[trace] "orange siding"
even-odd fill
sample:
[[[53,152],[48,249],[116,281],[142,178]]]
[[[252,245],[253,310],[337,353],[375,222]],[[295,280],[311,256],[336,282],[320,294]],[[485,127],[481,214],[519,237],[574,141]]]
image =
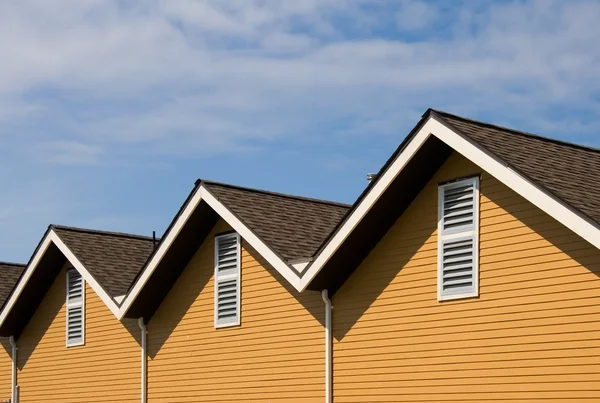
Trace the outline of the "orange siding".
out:
[[[18,341],[18,360],[19,366],[18,383],[21,389],[21,403],[48,402],[75,403],[87,402],[140,402],[140,347],[137,340],[140,332],[135,320],[127,320],[123,323],[119,322],[92,289],[86,283],[85,310],[86,319],[85,338],[85,345],[67,348],[65,344],[65,290],[66,286],[65,272],[63,268]]]
[[[8,338],[4,338],[0,340],[1,347],[0,348],[0,401],[7,401],[11,396],[11,381],[12,371],[11,346]]]
[[[334,344],[334,402],[522,402],[599,402],[600,395],[600,252],[485,172],[481,179],[480,256],[480,296],[474,299],[437,302],[437,183],[475,173],[481,173],[480,169],[456,153],[451,157],[346,283],[333,298]]]
[[[322,402],[324,398],[324,333],[321,320],[324,315],[324,306],[319,293],[311,292],[300,294],[286,285],[285,280],[244,243],[242,249],[242,273],[241,326],[215,330],[213,313],[214,305],[213,279],[214,263],[214,234],[230,229],[221,220],[193,258],[148,325],[149,360],[149,402],[268,402],[281,401]]]

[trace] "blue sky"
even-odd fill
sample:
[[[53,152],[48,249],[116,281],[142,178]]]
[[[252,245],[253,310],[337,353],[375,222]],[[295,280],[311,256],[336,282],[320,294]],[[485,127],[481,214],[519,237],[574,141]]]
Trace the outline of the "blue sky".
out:
[[[49,223],[147,234],[163,232],[198,177],[207,179],[351,203],[366,184],[366,173],[376,172],[428,107],[435,108],[575,142],[600,147],[600,1],[489,1],[237,0],[139,0],[0,0],[0,185],[0,260],[26,262]]]

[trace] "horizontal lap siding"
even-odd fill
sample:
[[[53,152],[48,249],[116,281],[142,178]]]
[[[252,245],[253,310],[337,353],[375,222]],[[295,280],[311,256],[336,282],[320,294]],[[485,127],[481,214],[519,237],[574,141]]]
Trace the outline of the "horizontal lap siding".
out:
[[[28,403],[54,401],[63,403],[100,402],[112,401],[125,402],[140,402],[140,347],[135,338],[139,337],[139,329],[135,320],[127,319],[122,323],[118,321],[94,291],[86,283],[85,310],[85,345],[67,348],[65,344],[65,322],[66,318],[65,299],[65,271],[62,270],[18,341],[18,351],[19,367],[18,382],[21,389],[21,403]]]
[[[0,340],[1,347],[0,348],[0,401],[7,401],[11,396],[12,369],[11,348],[8,337]]]
[[[291,402],[322,402],[324,397],[324,332],[320,319],[324,314],[324,305],[318,292],[300,293],[285,285],[285,280],[242,240],[241,301],[241,327],[214,329],[214,235],[231,229],[221,220],[194,256],[148,325],[149,361],[149,402]]]
[[[437,302],[437,183],[481,172],[479,168],[454,153],[423,191],[334,297],[334,394],[336,403],[351,402],[545,402],[595,402],[600,400],[600,252],[485,172],[481,175],[480,297],[475,299]]]

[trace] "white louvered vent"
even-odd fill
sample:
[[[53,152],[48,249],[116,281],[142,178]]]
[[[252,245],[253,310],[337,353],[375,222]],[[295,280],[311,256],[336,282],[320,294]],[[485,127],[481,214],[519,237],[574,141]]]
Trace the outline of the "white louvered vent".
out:
[[[448,184],[439,186],[438,262],[438,299],[443,300],[478,296],[478,272],[479,192],[479,178],[471,178]]]
[[[67,346],[74,346],[84,344],[84,325],[85,321],[84,302],[85,283],[80,273],[74,269],[67,270],[67,283],[66,308],[67,312],[66,325],[66,342]]]
[[[234,233],[230,233],[215,237],[215,327],[235,326],[240,324],[240,239],[238,234]]]

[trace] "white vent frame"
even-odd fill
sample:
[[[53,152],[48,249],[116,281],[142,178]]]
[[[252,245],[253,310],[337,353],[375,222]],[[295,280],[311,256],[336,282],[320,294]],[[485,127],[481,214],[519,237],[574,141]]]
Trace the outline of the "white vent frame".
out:
[[[479,297],[479,246],[480,218],[480,180],[479,176],[474,176],[438,185],[438,278],[437,282],[438,286],[438,301],[442,301]],[[468,292],[454,293],[444,293],[443,286],[443,250],[445,242],[466,240],[472,239],[473,258],[472,291]],[[474,191],[473,216],[473,223],[471,227],[444,231],[444,193],[446,189],[463,186],[466,184],[472,184]]]
[[[86,308],[85,299],[86,289],[86,282],[84,277],[74,268],[68,268],[65,273],[66,288],[65,293],[65,307],[66,311],[65,318],[65,339],[66,347],[73,347],[85,345],[86,316],[85,314]],[[71,308],[81,308],[81,338],[70,342],[69,335],[69,313]],[[77,273],[81,278],[81,301],[76,302],[74,303],[69,301],[69,295],[70,291],[69,284],[69,277],[71,273]]]
[[[235,232],[230,232],[221,234],[215,236],[214,241],[214,327],[218,329],[221,328],[240,326],[241,322],[241,287],[242,283],[241,278],[241,238],[239,234]],[[220,282],[232,280],[233,279],[237,279],[236,312],[236,316],[235,320],[227,321],[219,321],[218,314],[218,287]],[[230,239],[234,237],[236,241],[237,263],[237,269],[236,273],[230,273],[223,275],[219,275],[218,258],[218,250],[219,242],[224,239]]]

